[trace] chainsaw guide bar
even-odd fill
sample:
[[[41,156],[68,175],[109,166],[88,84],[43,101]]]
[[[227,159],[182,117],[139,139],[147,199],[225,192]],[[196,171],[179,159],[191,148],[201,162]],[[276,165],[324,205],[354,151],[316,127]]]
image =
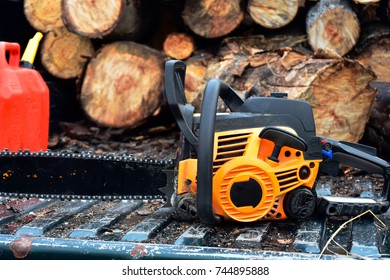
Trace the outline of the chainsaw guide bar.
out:
[[[174,161],[169,159],[165,160],[158,160],[147,158],[137,158],[131,155],[109,155],[90,153],[72,153],[47,151],[43,152],[10,152],[6,150],[0,152],[1,196],[24,198],[36,197],[43,198],[74,199],[96,199],[105,200],[128,199],[162,199],[167,197],[161,189],[167,186],[170,171],[174,169]]]

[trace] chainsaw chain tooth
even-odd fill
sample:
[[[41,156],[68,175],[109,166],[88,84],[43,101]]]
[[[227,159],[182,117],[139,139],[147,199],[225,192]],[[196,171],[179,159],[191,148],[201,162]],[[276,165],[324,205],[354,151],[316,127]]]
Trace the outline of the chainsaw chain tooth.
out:
[[[169,166],[174,164],[174,159],[165,159],[161,160],[153,159],[147,157],[139,158],[128,154],[124,155],[106,154],[96,154],[92,152],[71,153],[69,152],[54,152],[50,150],[46,151],[32,152],[28,150],[13,152],[11,152],[7,149],[3,149],[0,153],[0,157],[8,157],[12,156],[17,157],[41,157],[64,158],[91,159],[95,159],[111,161],[126,162],[130,162],[150,164],[164,166]]]
[[[116,195],[110,196],[112,195],[99,196],[95,195],[91,196],[85,195],[69,195],[57,194],[59,195],[53,194],[39,194],[17,193],[12,193],[0,192],[0,197],[24,199],[34,198],[47,199],[71,200],[99,200],[106,201],[129,200],[144,200],[149,201],[157,199],[158,200],[162,200],[166,198],[161,195],[147,195],[143,196],[139,195],[128,196]]]
[[[14,152],[9,151],[8,149],[0,150],[0,158],[10,157],[33,158],[50,158],[86,160],[98,160],[113,162],[133,163],[142,164],[159,167],[163,170],[173,169],[175,161],[172,159],[161,159],[163,160],[152,159],[148,157],[139,158],[129,154],[116,155],[112,153],[108,154],[97,154],[91,151],[85,152],[75,153],[67,151],[54,151],[48,150],[46,151],[32,152],[28,150],[21,150]],[[75,199],[92,200],[100,199],[108,201],[115,200],[135,200],[140,199],[144,200],[161,199],[165,199],[165,195],[119,195],[121,194],[113,195],[84,195],[62,194],[41,194],[21,192],[19,193],[13,193],[4,191],[0,192],[0,196],[14,198],[35,198],[50,199],[71,200]]]

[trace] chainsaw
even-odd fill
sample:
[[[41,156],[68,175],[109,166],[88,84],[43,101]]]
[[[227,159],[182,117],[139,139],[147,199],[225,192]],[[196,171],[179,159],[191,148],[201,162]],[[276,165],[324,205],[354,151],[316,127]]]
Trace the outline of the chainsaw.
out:
[[[317,211],[329,216],[336,215],[355,215],[370,209],[373,213],[385,213],[390,206],[390,164],[377,156],[375,148],[360,144],[334,140],[316,135],[315,124],[311,106],[307,102],[287,99],[286,93],[274,93],[269,97],[251,97],[245,100],[223,81],[216,79],[209,80],[204,91],[201,113],[197,115],[193,106],[187,103],[184,91],[186,65],[180,60],[171,60],[165,64],[165,96],[181,133],[176,159],[137,158],[130,155],[55,152],[51,151],[32,152],[28,151],[0,151],[0,196],[29,198],[34,197],[70,199],[165,199],[167,205],[172,206],[174,216],[181,220],[200,219],[203,223],[214,224],[225,221],[246,222],[289,219],[300,220],[307,219]],[[315,185],[321,173],[337,176],[341,166],[350,166],[369,173],[382,175],[384,183],[381,196],[377,198],[367,198],[324,196],[317,196]],[[220,98],[229,109],[229,113],[218,113],[217,109]]]

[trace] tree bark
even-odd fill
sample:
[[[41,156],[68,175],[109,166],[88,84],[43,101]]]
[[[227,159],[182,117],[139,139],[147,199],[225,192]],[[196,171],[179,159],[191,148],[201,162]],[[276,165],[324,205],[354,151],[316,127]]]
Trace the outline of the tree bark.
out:
[[[372,110],[369,121],[366,128],[362,142],[366,144],[377,148],[378,152],[378,155],[388,161],[390,161],[390,116],[388,112],[390,111],[390,83],[384,82],[372,82],[371,85],[379,90],[378,92],[373,109]]]
[[[247,55],[252,55],[261,52],[265,51],[276,50],[285,47],[298,48],[302,46],[302,44],[306,42],[306,36],[290,36],[288,35],[284,36],[280,36],[266,37],[262,35],[254,35],[252,36],[246,36],[230,37],[226,38],[222,41],[220,50],[219,51],[219,55],[225,56],[234,53],[239,53],[241,52]]]
[[[63,23],[61,17],[61,0],[24,0],[24,13],[28,21],[33,28],[44,33],[56,28],[62,27]]]
[[[217,62],[210,65],[205,76],[204,83],[211,78],[220,78],[232,86],[244,99],[253,96],[268,96],[272,92],[287,92],[290,99],[298,99],[310,102],[313,108],[318,135],[341,140],[356,142],[361,139],[377,92],[368,85],[375,77],[374,73],[356,61],[340,58],[324,59],[294,51],[287,48],[276,51],[259,52],[253,55],[238,53],[223,57]],[[220,110],[225,109],[220,106]]]
[[[135,40],[141,37],[141,33],[149,24],[150,18],[145,14],[154,12],[156,9],[148,7],[152,1],[144,0],[145,1],[129,0],[112,0],[107,3],[107,1],[64,0],[62,0],[62,17],[65,25],[70,30],[81,35],[91,38],[104,38],[112,40],[123,39]]]
[[[379,4],[379,12],[378,12],[380,19],[381,19],[388,22],[390,21],[390,0],[382,0]]]
[[[163,79],[163,72],[164,56],[159,52],[146,46],[132,42],[127,42],[123,41],[109,44],[103,47],[89,63],[87,67],[81,90],[81,103],[86,113],[91,119],[99,124],[110,127],[124,127],[133,128],[143,123],[148,117],[153,115],[159,108],[162,103]]]
[[[41,47],[41,60],[42,64],[49,73],[58,78],[67,79],[76,78],[80,76],[89,58],[93,57],[94,51],[92,43],[89,39],[68,31],[64,26],[53,30],[47,33],[44,38]]]
[[[209,65],[213,58],[213,57],[210,53],[200,52],[191,57],[185,61],[186,65],[185,88],[185,92],[186,98],[188,103],[195,105],[197,107],[199,107],[202,101],[200,98],[199,91],[203,92],[204,88],[202,82],[206,74],[208,65]]]
[[[330,49],[343,56],[349,52],[356,44],[360,33],[360,28],[357,16],[353,11],[349,4],[348,0],[322,0],[312,7],[307,14],[306,25],[308,37],[308,41],[313,50],[316,51],[319,49]]]
[[[232,0],[228,1],[222,0],[186,0],[183,12],[182,17],[186,25],[196,34],[206,38],[217,38],[228,34],[238,27],[243,20],[244,14],[240,4],[240,0]]]
[[[195,43],[193,39],[188,35],[184,33],[170,33],[166,38],[163,45],[163,49],[166,55],[172,58],[181,60],[186,59],[194,52],[195,48]]]
[[[390,60],[390,27],[386,25],[382,25],[378,23],[373,23],[375,24],[368,25],[362,30],[362,34],[359,41],[354,50],[354,54],[357,60],[366,66],[370,67],[373,70],[377,77],[377,81],[384,82],[390,82],[389,70]]]
[[[375,1],[364,4],[356,5],[357,9],[357,12],[359,19],[360,24],[363,28],[367,23],[378,22],[387,22],[387,24],[390,20],[390,0],[381,0],[379,1]]]
[[[262,0],[249,0],[247,9],[250,15],[256,23],[266,28],[274,29],[282,27],[290,23],[295,17],[298,11],[298,8],[301,3],[297,0],[276,0],[272,1]]]

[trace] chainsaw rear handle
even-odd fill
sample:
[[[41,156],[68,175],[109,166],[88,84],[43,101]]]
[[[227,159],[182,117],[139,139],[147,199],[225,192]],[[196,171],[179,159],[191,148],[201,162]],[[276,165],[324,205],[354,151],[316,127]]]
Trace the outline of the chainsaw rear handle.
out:
[[[187,141],[194,146],[198,146],[198,137],[194,134],[192,129],[193,119],[194,107],[188,104],[186,98],[184,90],[185,78],[186,65],[182,61],[176,60],[171,60],[165,63],[165,96],[167,100],[170,107],[172,113],[180,129],[184,135]]]
[[[356,168],[369,173],[378,174],[382,175],[384,177],[385,183],[383,190],[383,197],[390,202],[390,164],[386,161],[376,156],[376,150],[364,145],[329,139],[324,139],[325,144],[331,153],[328,152],[329,158],[324,160],[322,171],[332,174],[333,172],[331,167],[333,163],[340,164]]]
[[[214,224],[220,222],[220,217],[214,214],[213,207],[212,197],[213,185],[213,156],[214,138],[216,114],[217,110],[218,98],[220,96],[228,107],[233,111],[240,106],[240,100],[243,100],[224,82],[217,79],[211,79],[207,84],[204,94],[200,120],[198,153],[197,174],[197,200],[196,198],[198,216],[201,221],[210,224]]]

